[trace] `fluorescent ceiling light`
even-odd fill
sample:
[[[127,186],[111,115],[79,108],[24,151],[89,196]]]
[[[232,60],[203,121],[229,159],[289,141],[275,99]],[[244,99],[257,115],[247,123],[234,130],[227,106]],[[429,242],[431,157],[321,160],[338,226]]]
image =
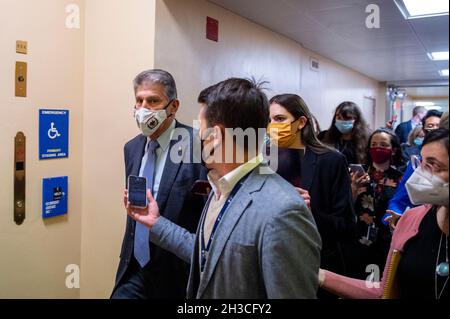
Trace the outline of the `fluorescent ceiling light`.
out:
[[[440,70],[439,72],[441,76],[447,76],[448,78],[449,74],[449,69],[443,69],[445,70]]]
[[[429,58],[432,60],[449,60],[449,51],[443,51],[441,52],[434,52],[428,53]]]
[[[428,110],[440,110],[443,108],[440,106],[435,105],[433,106],[425,106],[425,109]]]
[[[395,2],[406,19],[421,18],[436,16],[444,15],[448,15],[449,9],[449,5],[448,0],[395,0]]]
[[[434,102],[424,101],[416,101],[415,104],[417,106],[423,106],[425,107],[430,106],[434,106]]]

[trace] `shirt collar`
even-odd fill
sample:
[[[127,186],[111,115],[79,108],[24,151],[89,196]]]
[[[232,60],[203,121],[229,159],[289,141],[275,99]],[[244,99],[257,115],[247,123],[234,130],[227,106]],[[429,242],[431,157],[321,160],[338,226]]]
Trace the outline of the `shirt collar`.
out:
[[[232,171],[228,173],[224,176],[220,177],[217,171],[213,170],[208,173],[208,179],[212,187],[216,197],[216,199],[220,199],[220,197],[225,196],[227,197],[238,182],[246,175],[259,165],[263,160],[263,156],[260,152],[260,154],[252,159],[236,168]]]
[[[157,139],[159,146],[163,151],[166,151],[170,144],[174,130],[176,125],[176,121],[174,119],[171,124]],[[148,149],[148,145],[150,141],[150,139],[151,138],[147,137],[146,151]]]

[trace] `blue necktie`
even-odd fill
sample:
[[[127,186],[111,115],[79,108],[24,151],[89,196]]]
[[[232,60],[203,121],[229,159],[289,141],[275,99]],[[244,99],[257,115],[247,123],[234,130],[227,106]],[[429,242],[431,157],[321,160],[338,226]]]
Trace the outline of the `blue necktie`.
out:
[[[136,223],[134,243],[134,255],[140,266],[143,268],[150,260],[149,229],[145,226],[137,222]],[[147,187],[151,188],[153,195],[153,182],[155,170],[156,156],[156,150],[159,146],[157,140],[150,140],[148,148],[148,156],[143,172],[143,177],[147,177]]]

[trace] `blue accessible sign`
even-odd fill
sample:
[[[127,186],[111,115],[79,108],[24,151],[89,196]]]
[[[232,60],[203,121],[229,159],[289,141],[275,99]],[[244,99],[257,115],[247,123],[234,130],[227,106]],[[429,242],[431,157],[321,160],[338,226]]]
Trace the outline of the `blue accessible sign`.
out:
[[[68,210],[68,176],[63,177],[47,178],[43,179],[42,216],[43,219],[57,216],[67,214]]]
[[[68,158],[69,124],[69,110],[39,110],[39,159]]]

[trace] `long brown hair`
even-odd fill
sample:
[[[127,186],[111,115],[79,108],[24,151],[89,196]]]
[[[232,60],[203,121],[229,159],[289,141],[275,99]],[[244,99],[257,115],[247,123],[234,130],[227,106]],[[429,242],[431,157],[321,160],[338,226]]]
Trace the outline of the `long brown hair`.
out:
[[[283,107],[294,117],[295,121],[299,119],[303,115],[307,120],[305,126],[301,130],[301,135],[302,143],[307,147],[308,147],[316,153],[323,154],[334,150],[320,142],[315,131],[313,121],[314,121],[313,117],[304,101],[300,96],[293,94],[282,94],[274,96],[270,100],[270,104],[275,103],[280,105]]]
[[[367,154],[366,151],[369,135],[369,131],[367,123],[364,118],[360,109],[354,102],[346,101],[338,105],[335,111],[330,128],[327,131],[323,138],[323,142],[329,145],[334,146],[338,143],[342,136],[342,134],[335,125],[337,115],[339,114],[346,118],[354,117],[355,119],[351,140],[354,146],[355,145],[356,158],[360,164],[366,163]]]

